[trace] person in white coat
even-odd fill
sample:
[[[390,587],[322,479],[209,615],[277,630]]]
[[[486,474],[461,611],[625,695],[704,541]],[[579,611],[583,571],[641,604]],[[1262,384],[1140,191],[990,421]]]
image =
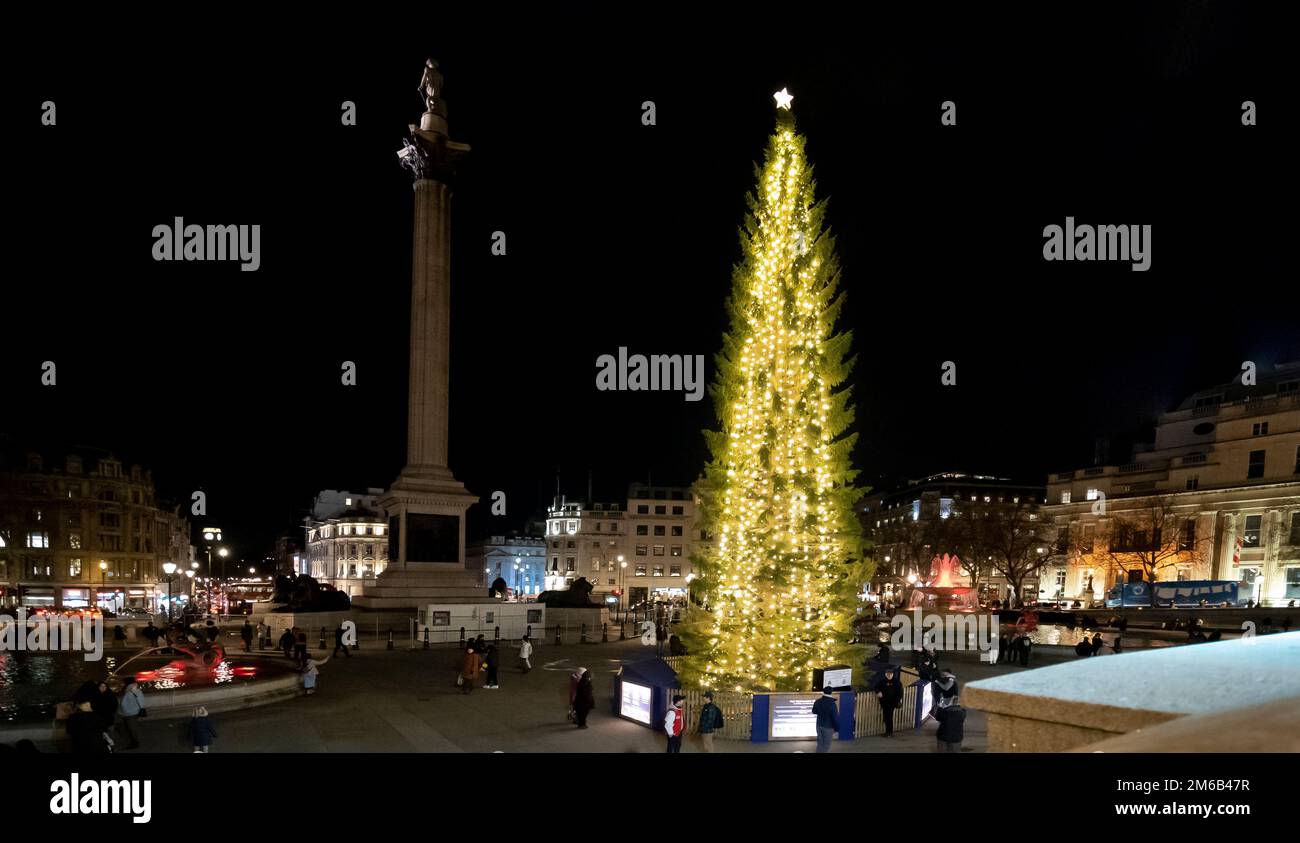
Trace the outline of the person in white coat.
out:
[[[521,672],[526,673],[532,669],[530,658],[532,653],[533,647],[529,636],[525,635],[521,642],[519,650],[519,657]]]

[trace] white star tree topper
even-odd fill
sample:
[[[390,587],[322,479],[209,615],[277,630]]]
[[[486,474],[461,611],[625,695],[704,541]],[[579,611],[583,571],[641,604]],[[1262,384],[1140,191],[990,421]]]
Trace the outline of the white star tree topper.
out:
[[[785,87],[773,95],[778,109],[790,110],[791,104],[793,97]]]

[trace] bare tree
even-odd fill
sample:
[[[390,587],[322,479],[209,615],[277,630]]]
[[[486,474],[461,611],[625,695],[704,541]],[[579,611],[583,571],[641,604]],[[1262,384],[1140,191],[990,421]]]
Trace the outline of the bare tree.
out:
[[[1195,512],[1181,511],[1170,497],[1151,497],[1144,505],[1111,514],[1104,530],[1105,547],[1096,555],[1108,561],[1124,579],[1131,570],[1140,570],[1145,580],[1151,582],[1158,580],[1160,571],[1176,565],[1204,561],[1211,536],[1198,536],[1195,526]]]
[[[1015,502],[988,508],[981,512],[971,514],[965,525],[971,554],[984,559],[991,570],[1005,577],[1017,596],[1021,595],[1024,582],[1038,575],[1042,568],[1058,559],[1061,554],[1051,527],[1039,518],[1036,505],[1026,496]]]

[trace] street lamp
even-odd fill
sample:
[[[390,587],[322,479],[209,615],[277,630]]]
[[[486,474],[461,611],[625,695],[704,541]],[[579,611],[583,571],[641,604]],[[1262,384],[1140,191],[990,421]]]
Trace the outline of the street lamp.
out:
[[[98,608],[102,602],[102,594],[106,587],[106,570],[108,566],[106,561],[102,560],[99,563],[99,567],[101,571],[101,588],[95,602]]]
[[[617,558],[620,565],[620,584],[619,607],[620,614],[626,614],[623,603],[625,590],[625,572],[627,564],[624,560],[624,556],[620,554]]]
[[[163,570],[167,576],[168,588],[168,596],[167,613],[168,621],[172,620],[172,576],[175,572],[177,568],[176,564],[170,561],[163,564]]]

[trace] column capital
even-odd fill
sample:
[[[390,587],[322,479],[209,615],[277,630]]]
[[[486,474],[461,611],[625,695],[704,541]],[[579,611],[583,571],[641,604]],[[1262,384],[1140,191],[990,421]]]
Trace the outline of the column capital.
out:
[[[454,177],[455,169],[470,149],[469,145],[449,140],[444,133],[428,130],[411,125],[409,129],[411,137],[403,139],[403,148],[397,152],[401,165],[410,171],[415,181],[427,179],[450,185]]]

